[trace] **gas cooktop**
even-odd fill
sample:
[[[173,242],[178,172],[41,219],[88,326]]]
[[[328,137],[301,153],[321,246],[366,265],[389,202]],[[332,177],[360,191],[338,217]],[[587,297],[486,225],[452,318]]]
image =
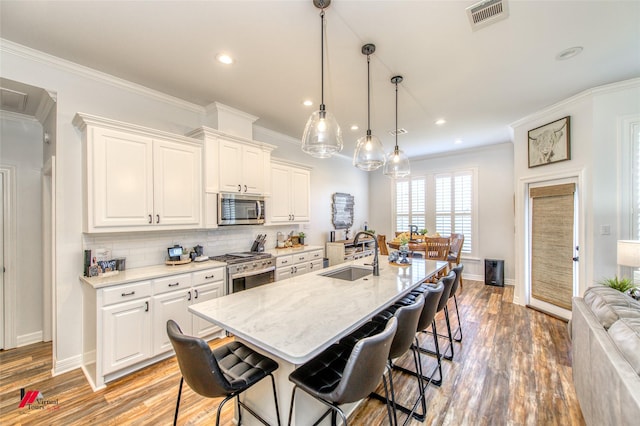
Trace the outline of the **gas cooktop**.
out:
[[[211,260],[225,262],[228,264],[232,264],[251,261],[261,259],[271,258],[273,256],[269,253],[257,252],[240,252],[236,253],[231,253],[223,255],[210,257]]]

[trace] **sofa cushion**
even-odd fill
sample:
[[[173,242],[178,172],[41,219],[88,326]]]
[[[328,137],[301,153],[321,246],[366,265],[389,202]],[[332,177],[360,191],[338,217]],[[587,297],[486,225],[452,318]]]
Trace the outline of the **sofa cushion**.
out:
[[[585,302],[598,319],[600,323],[605,329],[609,329],[620,317],[622,312],[624,317],[634,317],[637,315],[640,319],[640,303],[628,296],[615,289],[601,285],[587,288],[584,295]]]
[[[640,375],[640,318],[621,318],[609,328],[608,332],[611,338],[622,354],[637,374]]]

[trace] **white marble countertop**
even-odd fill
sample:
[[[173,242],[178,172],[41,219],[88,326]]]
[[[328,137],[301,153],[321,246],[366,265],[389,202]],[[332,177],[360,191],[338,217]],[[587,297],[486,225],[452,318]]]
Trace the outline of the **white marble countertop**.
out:
[[[324,253],[324,246],[304,245],[306,246],[301,246],[293,248],[276,248],[266,249],[265,252],[270,254],[275,257],[289,255],[298,253],[318,250],[322,250]]]
[[[182,265],[156,265],[147,267],[127,269],[114,275],[92,277],[80,276],[80,280],[96,289],[116,285],[160,277],[192,272],[219,267],[225,267],[227,263],[223,262],[209,260],[201,262],[192,262]]]
[[[369,275],[354,281],[347,281],[319,275],[351,265],[361,265],[371,262],[371,258],[357,260],[229,295],[189,306],[189,311],[226,329],[240,339],[296,365],[306,362],[371,318],[375,314],[421,283],[425,278],[446,267],[447,263],[414,258],[411,267],[390,266],[385,256],[380,256],[380,276]]]

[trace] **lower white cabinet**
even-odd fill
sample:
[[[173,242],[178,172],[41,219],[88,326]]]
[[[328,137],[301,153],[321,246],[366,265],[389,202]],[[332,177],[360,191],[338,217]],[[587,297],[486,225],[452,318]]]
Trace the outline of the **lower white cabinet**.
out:
[[[151,326],[150,299],[147,297],[102,308],[103,322],[103,346],[104,350],[103,373],[107,374],[145,360],[151,356],[151,337],[150,330]]]
[[[125,375],[173,354],[172,348],[166,332],[166,322],[170,319],[175,320],[185,334],[206,338],[222,336],[222,330],[213,324],[190,313],[187,306],[224,295],[225,281],[224,266],[195,271],[98,288],[87,285],[83,285],[83,369],[95,391],[103,388],[106,382]],[[85,282],[92,280],[83,277]]]
[[[314,250],[312,251],[305,251],[298,253],[276,257],[276,263],[275,280],[277,281],[303,274],[316,270],[321,269],[323,265],[323,250]]]

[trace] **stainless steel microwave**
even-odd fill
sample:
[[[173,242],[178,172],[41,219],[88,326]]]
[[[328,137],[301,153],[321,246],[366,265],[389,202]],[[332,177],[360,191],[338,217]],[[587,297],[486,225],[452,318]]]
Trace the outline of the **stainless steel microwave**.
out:
[[[264,224],[265,220],[265,208],[264,197],[260,196],[244,195],[229,193],[220,193],[218,196],[218,225],[237,225]]]

